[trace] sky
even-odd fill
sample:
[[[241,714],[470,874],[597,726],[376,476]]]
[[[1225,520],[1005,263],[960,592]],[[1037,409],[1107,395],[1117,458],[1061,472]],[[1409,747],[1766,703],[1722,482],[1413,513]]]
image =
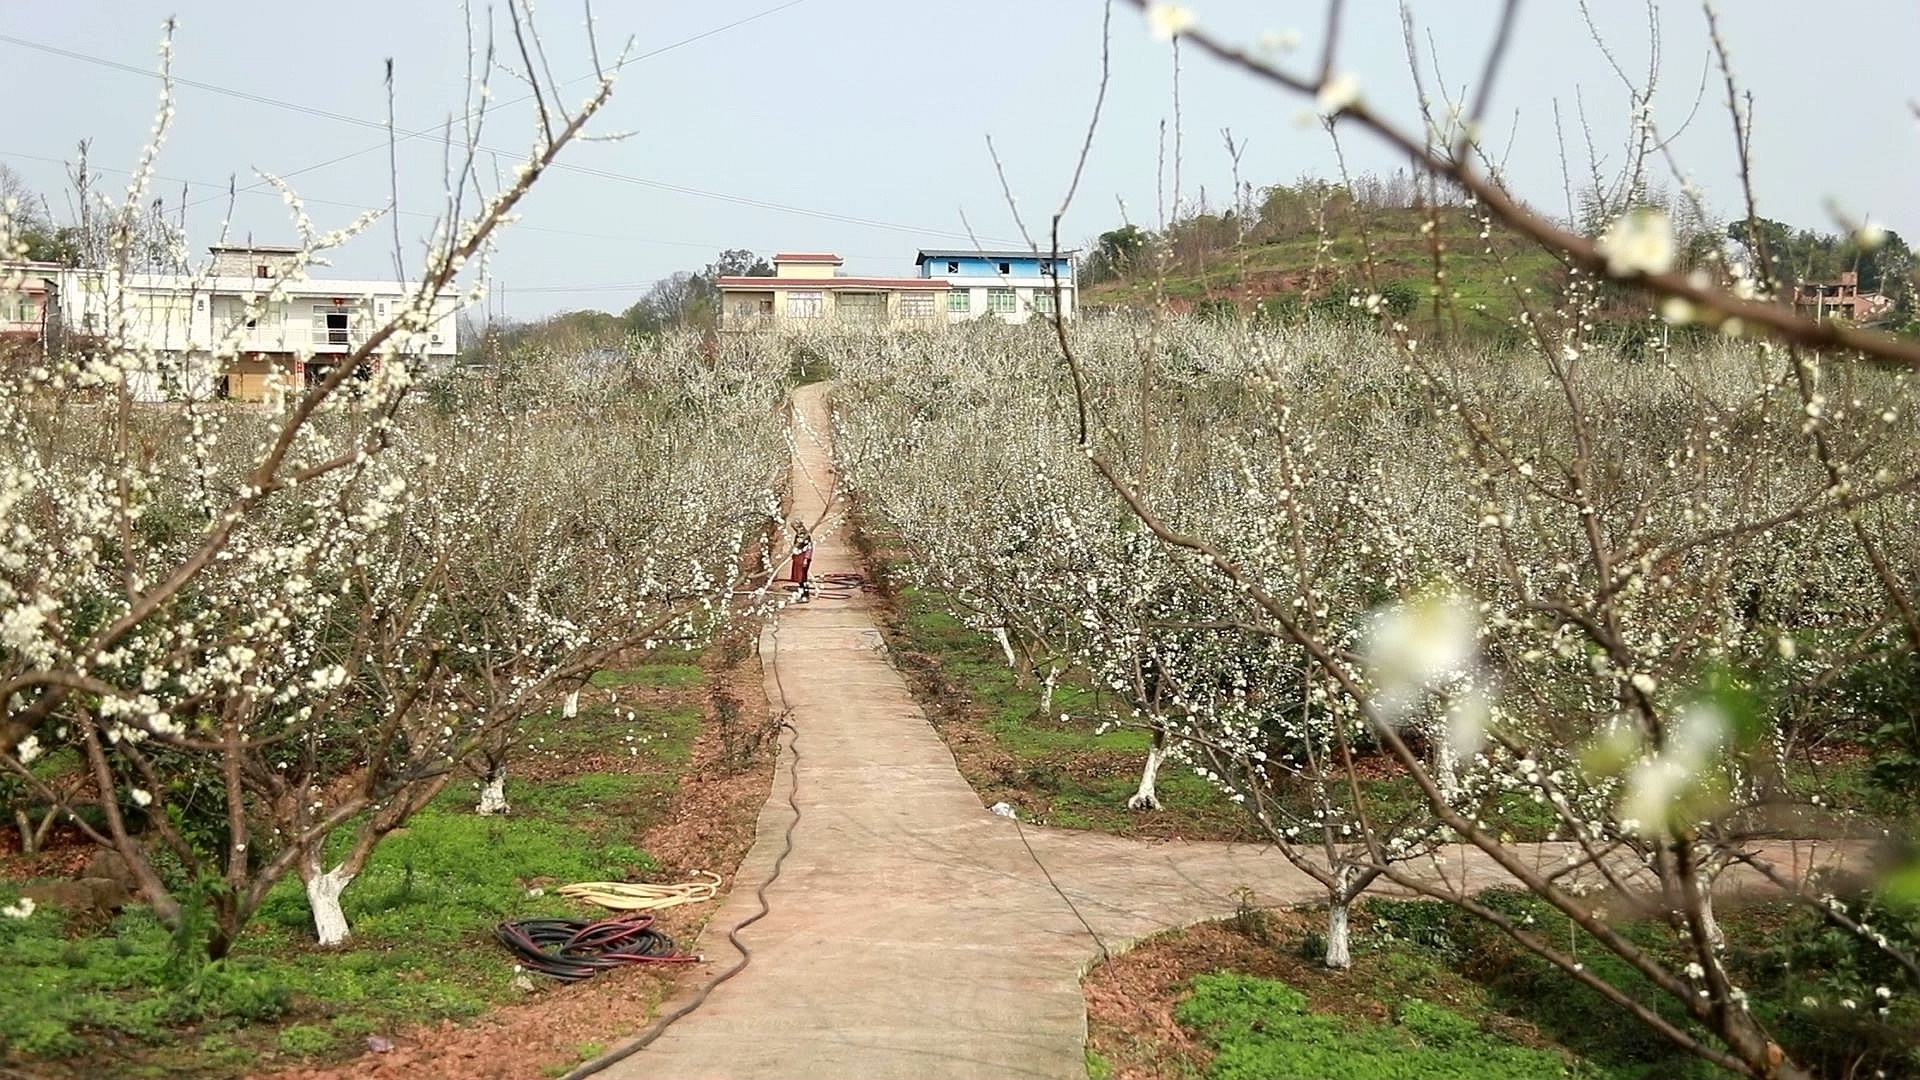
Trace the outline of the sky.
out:
[[[1133,6],[1092,0],[984,0],[943,6],[894,0],[708,0],[694,4],[601,0],[591,6],[602,60],[630,51],[611,103],[538,185],[492,260],[489,311],[524,320],[581,308],[623,311],[659,277],[704,266],[722,249],[836,251],[853,273],[910,275],[918,248],[1026,246],[1022,228],[1040,245],[1073,177],[1107,64],[1105,95],[1079,186],[1062,224],[1062,246],[1081,246],[1126,221],[1153,229],[1180,207],[1230,207],[1237,183],[1255,188],[1348,170],[1386,174],[1405,164],[1363,132],[1341,128],[1337,148],[1303,99],[1155,37]],[[180,211],[196,252],[222,238],[284,244],[298,239],[288,208],[260,174],[284,176],[323,230],[393,201],[400,211],[333,253],[328,276],[393,276],[396,244],[413,267],[445,201],[446,126],[469,110],[469,30],[462,8],[448,0],[335,0],[322,8],[237,0],[67,0],[54,4],[0,0],[0,159],[46,196],[56,217],[70,215],[68,172],[83,138],[95,171],[121,190],[155,122],[162,22],[173,15],[174,116],[149,195]],[[1719,0],[1719,22],[1742,93],[1751,95],[1755,187],[1761,214],[1804,228],[1837,230],[1836,212],[1920,239],[1920,7],[1911,0],[1864,0],[1831,9],[1787,0]],[[1638,83],[1654,75],[1653,119],[1677,167],[1723,219],[1744,211],[1725,86],[1698,3],[1589,0],[1592,27],[1575,0],[1522,0],[1509,49],[1493,81],[1485,141],[1517,193],[1550,214],[1566,215],[1568,187],[1620,169],[1631,130],[1631,97],[1615,65]],[[1344,5],[1332,68],[1355,76],[1368,105],[1417,129],[1417,104],[1400,4],[1354,0]],[[1477,92],[1501,4],[1488,0],[1408,0],[1419,69],[1429,92]],[[1297,35],[1300,45],[1274,55],[1289,71],[1317,72],[1328,39],[1327,4],[1283,0],[1189,0],[1197,25],[1246,47]],[[541,0],[536,13],[550,68],[571,103],[593,86],[585,8],[573,0]],[[481,166],[503,176],[531,143],[533,115],[516,74],[495,73]],[[392,60],[396,142],[385,134],[387,60]],[[492,32],[503,57],[513,42],[498,10]]]

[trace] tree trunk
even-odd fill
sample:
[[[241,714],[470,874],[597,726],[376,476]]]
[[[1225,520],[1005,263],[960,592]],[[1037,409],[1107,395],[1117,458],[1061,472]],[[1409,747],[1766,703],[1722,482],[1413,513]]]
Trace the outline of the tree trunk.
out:
[[[1160,804],[1157,798],[1156,787],[1157,772],[1165,756],[1163,734],[1156,729],[1153,745],[1150,747],[1137,792],[1129,799],[1127,805],[1130,809],[1141,810],[1154,810],[1159,808]]]
[[[1716,951],[1725,948],[1725,934],[1716,918],[1711,875],[1703,875],[1704,880],[1699,893],[1700,898],[1698,916],[1705,932],[1708,947]]]
[[[490,765],[485,783],[481,792],[476,810],[479,815],[486,816],[509,813],[510,809],[504,790],[507,768],[506,763],[502,761]]]
[[[1461,786],[1458,775],[1458,762],[1452,738],[1446,720],[1443,716],[1438,722],[1430,726],[1427,735],[1431,750],[1432,767],[1434,783],[1449,806],[1455,805],[1459,800]]]
[[[568,694],[564,701],[563,710],[563,717],[569,719],[574,718],[578,715],[579,691],[576,689]]]
[[[1015,652],[1011,645],[1009,635],[1004,627],[995,627],[991,630],[993,636],[1001,648],[1008,664],[1009,668],[1018,669],[1018,662]]]
[[[321,870],[318,852],[308,858],[302,875],[319,945],[326,947],[341,946],[350,939],[350,931],[340,901],[341,895],[354,876],[337,867],[328,871]]]
[[[1343,970],[1351,968],[1349,915],[1350,899],[1344,898],[1344,888],[1339,896],[1330,896],[1328,912],[1328,926],[1326,938],[1325,965],[1328,969]]]

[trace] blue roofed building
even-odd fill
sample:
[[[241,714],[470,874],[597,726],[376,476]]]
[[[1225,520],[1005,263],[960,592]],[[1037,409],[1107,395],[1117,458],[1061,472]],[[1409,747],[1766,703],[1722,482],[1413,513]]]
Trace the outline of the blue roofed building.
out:
[[[948,284],[946,299],[949,322],[991,315],[1013,323],[1023,322],[1036,313],[1044,315],[1057,312],[1062,318],[1071,319],[1074,311],[1074,269],[1071,251],[1047,254],[1017,250],[930,249],[918,251],[916,262],[920,278],[945,280]]]
[[[772,257],[773,276],[725,276],[715,283],[721,296],[719,328],[730,332],[764,329],[806,330],[852,323],[932,326],[990,317],[1014,324],[1056,313],[1069,320],[1076,312],[1072,252],[1042,255],[1031,251],[921,250],[916,259],[917,275],[903,278],[848,275],[841,270],[842,257],[829,252],[783,252]]]

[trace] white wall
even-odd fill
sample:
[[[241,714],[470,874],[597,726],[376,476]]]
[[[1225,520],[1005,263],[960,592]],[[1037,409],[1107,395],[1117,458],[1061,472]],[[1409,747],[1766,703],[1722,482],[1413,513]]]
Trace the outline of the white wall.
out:
[[[266,282],[249,278],[216,278],[185,275],[127,275],[71,270],[62,272],[60,283],[63,320],[71,332],[101,336],[116,328],[125,348],[162,352],[199,351],[340,352],[363,343],[368,332],[401,312],[411,290],[401,283],[386,281],[303,281],[282,286],[282,299],[261,300]],[[430,326],[414,341],[395,343],[408,353],[449,358],[457,353],[458,295],[448,290],[433,299]],[[343,311],[349,315],[348,341],[343,346],[327,333],[326,311]],[[254,326],[241,325],[250,313]]]
[[[949,320],[955,322],[992,315],[1014,324],[1023,323],[1035,315],[1033,297],[1037,294],[1052,294],[1055,279],[1043,276],[1021,277],[979,276],[959,277],[942,275],[956,291],[967,291],[972,298],[968,312],[949,311]],[[990,293],[997,289],[1012,289],[1015,294],[1015,310],[1010,313],[994,313],[990,311]],[[1072,319],[1075,311],[1075,289],[1072,282],[1063,280],[1060,284],[1060,304],[1062,317]]]

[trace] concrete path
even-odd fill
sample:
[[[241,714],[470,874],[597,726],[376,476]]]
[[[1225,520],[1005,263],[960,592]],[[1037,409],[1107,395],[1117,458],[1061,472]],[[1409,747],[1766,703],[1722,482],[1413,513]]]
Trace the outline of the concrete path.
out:
[[[786,798],[796,775],[799,816],[781,876],[767,892],[772,913],[741,934],[752,951],[752,964],[651,1045],[601,1074],[625,1080],[1010,1077],[1083,1078],[1086,1019],[1078,977],[1094,959],[1159,929],[1232,913],[1237,889],[1250,887],[1264,905],[1309,900],[1325,894],[1272,850],[1256,845],[1138,841],[1024,826],[985,811],[885,653],[868,597],[857,594],[787,607],[761,643],[769,700],[788,709],[792,729],[754,845],[700,947],[716,971],[735,959],[724,932],[759,908],[752,888],[770,873],[792,819]],[[822,387],[797,391],[793,514],[815,525],[814,575],[862,571],[833,501]],[[1493,869],[1476,859],[1455,868],[1492,883]]]
[[[1082,915],[1111,949],[1161,928],[1233,911],[1235,888],[1251,886],[1264,901],[1306,899],[1312,883],[1257,845],[1149,844],[1023,827],[985,810],[886,654],[867,595],[786,607],[762,644],[769,699],[790,709],[792,747],[782,755],[754,845],[700,949],[720,967],[734,960],[724,930],[758,909],[752,886],[769,874],[791,818],[786,795],[797,771],[799,818],[780,879],[767,891],[772,913],[741,934],[754,955],[750,965],[651,1045],[602,1075],[632,1078],[803,1078],[1084,1077],[1085,1014],[1078,976],[1100,950]],[[863,571],[835,505],[821,387],[798,391],[792,514],[815,525],[814,575]]]

